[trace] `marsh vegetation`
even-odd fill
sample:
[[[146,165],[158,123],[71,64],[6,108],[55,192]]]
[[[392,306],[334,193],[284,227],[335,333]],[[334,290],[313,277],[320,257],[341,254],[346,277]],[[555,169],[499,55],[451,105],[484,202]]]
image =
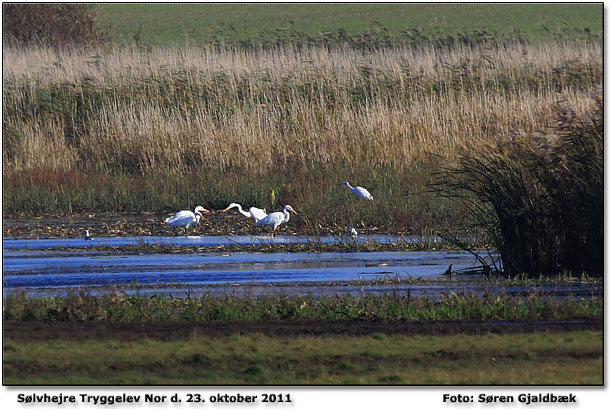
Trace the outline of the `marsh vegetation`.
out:
[[[140,236],[140,242],[128,247],[98,247],[99,254],[144,253],[158,257],[198,257],[211,248],[149,244],[143,236],[177,235],[161,222],[172,212],[200,205],[215,211],[233,202],[275,210],[290,203],[299,213],[282,232],[312,234],[310,242],[240,248],[265,252],[383,251],[466,247],[495,248],[502,256],[506,282],[489,269],[469,288],[460,285],[450,266],[435,294],[417,294],[420,279],[381,276],[367,284],[390,289],[376,293],[288,293],[280,282],[277,293],[214,293],[203,288],[179,298],[164,294],[145,295],[137,282],[90,293],[84,290],[60,295],[27,294],[27,285],[3,294],[3,320],[10,328],[4,332],[3,371],[7,384],[311,383],[428,384],[603,384],[603,285],[597,277],[603,275],[603,122],[601,88],[603,83],[602,8],[597,5],[330,5],[323,14],[319,5],[282,5],[280,14],[264,13],[258,5],[99,5],[99,20],[83,5],[3,5],[3,16],[61,23],[36,31],[40,23],[3,25],[9,33],[3,46],[3,237],[78,238],[88,228],[95,237]],[[425,238],[414,242],[378,243],[373,241],[324,243],[324,235],[346,233],[348,226],[366,234],[393,232]],[[247,220],[213,213],[193,234],[255,234]],[[368,188],[375,200],[361,203],[337,183],[345,181]],[[67,15],[82,16],[81,34],[62,32]],[[23,279],[34,270],[27,262],[49,254],[25,249]],[[359,10],[377,13],[378,20],[363,23]],[[73,263],[81,249],[61,253]],[[415,333],[414,328],[431,324],[437,328]],[[147,6],[152,13],[124,13]],[[227,12],[242,20],[227,25]],[[480,333],[467,330],[477,324],[486,324]],[[474,26],[474,20],[491,22],[492,26]],[[208,8],[206,25],[201,21],[202,9]],[[439,232],[447,241],[429,240]],[[503,335],[486,334],[504,326]],[[215,250],[240,250],[230,245]]]
[[[196,201],[207,208],[219,209],[234,201],[272,208],[288,203],[296,204],[302,216],[293,221],[314,231],[320,227],[360,223],[381,228],[401,225],[414,232],[441,227],[464,216],[454,202],[430,192],[428,186],[440,166],[456,163],[459,147],[480,151],[516,129],[532,132],[554,124],[559,97],[580,114],[589,106],[593,92],[602,82],[601,46],[596,43],[555,43],[535,45],[457,47],[447,50],[401,48],[367,53],[351,50],[308,49],[253,52],[204,48],[138,50],[134,49],[54,51],[50,49],[5,49],[4,80],[3,197],[5,213],[30,212],[143,211],[191,208]],[[347,193],[336,186],[340,180],[352,180],[369,187],[377,200],[365,206],[346,203]]]
[[[560,298],[549,295],[535,286],[521,292],[505,291],[502,284],[498,284],[495,289],[491,287],[480,292],[472,291],[449,291],[433,296],[428,295],[412,296],[410,289],[392,291],[388,294],[355,296],[351,294],[328,296],[298,295],[292,296],[283,294],[264,296],[249,296],[239,295],[212,296],[207,292],[182,298],[140,295],[126,295],[119,292],[110,292],[105,295],[90,295],[86,293],[73,292],[67,296],[45,297],[31,297],[21,292],[13,292],[4,297],[4,319],[11,321],[78,321],[159,322],[190,321],[194,322],[240,320],[401,320],[419,321],[472,320],[478,321],[493,320],[547,320],[600,319],[603,315],[603,299],[601,294],[576,298]]]

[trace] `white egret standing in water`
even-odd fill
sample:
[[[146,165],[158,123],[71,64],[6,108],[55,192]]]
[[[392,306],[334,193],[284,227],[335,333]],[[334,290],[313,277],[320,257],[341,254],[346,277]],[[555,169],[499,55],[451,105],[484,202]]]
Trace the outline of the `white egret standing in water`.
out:
[[[165,221],[168,224],[173,227],[182,227],[189,228],[190,226],[198,224],[201,217],[203,217],[202,213],[209,213],[209,211],[201,206],[197,206],[193,212],[186,210],[180,211],[171,217],[166,218]]]
[[[339,183],[339,185],[346,185],[353,193],[358,199],[372,201],[373,197],[368,190],[364,188],[359,186],[355,187],[353,187],[346,181]]]
[[[275,231],[280,224],[289,222],[290,216],[289,211],[290,211],[297,215],[293,208],[289,205],[285,205],[282,212],[275,212],[270,214],[264,218],[256,222],[256,225],[261,226],[274,226],[273,231]]]
[[[237,207],[239,212],[245,216],[253,219],[256,221],[258,221],[266,217],[267,217],[267,213],[262,209],[254,207],[250,207],[248,212],[244,211],[241,205],[236,203],[231,203],[227,208],[222,211],[226,212],[233,208]]]

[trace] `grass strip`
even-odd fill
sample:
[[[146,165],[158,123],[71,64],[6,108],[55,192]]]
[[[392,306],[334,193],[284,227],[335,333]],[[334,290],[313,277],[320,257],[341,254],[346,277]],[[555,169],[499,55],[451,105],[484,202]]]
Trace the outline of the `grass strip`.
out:
[[[269,337],[260,334],[211,338],[196,333],[190,340],[163,342],[146,339],[131,342],[89,340],[84,342],[59,340],[17,343],[5,340],[3,362],[5,385],[24,384],[248,384],[551,384],[603,384],[603,337],[600,331],[572,331],[561,333],[495,335],[417,336],[374,334],[354,337],[340,336],[307,336]]]

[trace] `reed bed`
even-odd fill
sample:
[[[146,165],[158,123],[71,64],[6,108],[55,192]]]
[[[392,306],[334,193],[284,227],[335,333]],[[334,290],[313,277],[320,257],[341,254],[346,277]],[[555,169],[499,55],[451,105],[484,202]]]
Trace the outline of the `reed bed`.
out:
[[[600,43],[564,43],[464,46],[458,45],[448,49],[398,47],[368,52],[338,47],[333,50],[321,47],[253,51],[207,47],[176,49],[55,50],[40,48],[20,50],[8,47],[3,50],[4,105],[3,176],[5,186],[4,211],[60,212],[170,209],[197,203],[215,208],[236,200],[271,208],[287,203],[295,203],[308,216],[295,222],[314,228],[340,222],[384,226],[403,222],[413,231],[446,223],[449,218],[457,217],[451,202],[426,192],[432,173],[442,164],[454,163],[458,148],[478,149],[517,128],[529,132],[548,126],[554,119],[554,104],[560,97],[580,113],[595,88],[601,86],[603,62]],[[371,207],[354,206],[346,212],[346,194],[336,184],[344,179],[368,187],[377,200]]]
[[[457,166],[448,170],[442,188],[447,189],[443,194],[460,199],[474,216],[474,220],[485,230],[500,253],[507,274],[550,275],[565,271],[582,272],[595,276],[604,275],[604,150],[603,96],[594,95],[586,114],[579,115],[561,102],[558,108],[558,118],[547,133],[519,134],[507,139],[501,139],[495,146],[476,152],[462,152]]]
[[[136,79],[183,73],[206,74],[217,73],[245,77],[269,74],[271,79],[291,74],[306,73],[318,70],[347,74],[369,67],[380,72],[393,72],[398,75],[407,70],[419,73],[423,78],[432,80],[446,75],[440,69],[468,64],[489,76],[515,74],[527,71],[540,71],[551,76],[554,69],[570,62],[589,65],[601,63],[601,44],[597,42],[568,42],[539,43],[531,45],[519,43],[503,46],[486,43],[479,47],[457,46],[447,50],[421,47],[417,49],[402,47],[365,52],[348,48],[338,47],[332,50],[322,47],[299,48],[285,47],[281,49],[252,51],[235,48],[220,48],[206,45],[177,49],[164,47],[148,49],[132,48],[88,49],[75,48],[64,50],[49,48],[16,48],[8,46],[3,49],[3,55],[7,62],[3,67],[3,78],[36,80],[49,83],[79,81],[86,77],[98,82],[124,80],[130,83]]]

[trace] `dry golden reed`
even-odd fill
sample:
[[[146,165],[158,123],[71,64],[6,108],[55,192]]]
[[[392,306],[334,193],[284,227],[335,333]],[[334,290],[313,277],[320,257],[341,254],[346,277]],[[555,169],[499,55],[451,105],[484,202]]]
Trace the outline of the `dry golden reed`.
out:
[[[315,163],[406,168],[424,160],[431,151],[451,161],[458,146],[480,146],[515,128],[531,131],[550,125],[554,103],[561,97],[579,111],[602,80],[602,58],[600,45],[575,43],[487,48],[457,48],[452,51],[395,49],[367,53],[351,50],[330,51],[322,49],[251,52],[245,51],[216,51],[211,48],[137,50],[59,51],[41,48],[21,50],[5,47],[3,71],[5,100],[3,157],[5,166],[13,171],[44,168],[145,174],[159,170],[183,173],[199,169],[239,170],[261,173]]]

